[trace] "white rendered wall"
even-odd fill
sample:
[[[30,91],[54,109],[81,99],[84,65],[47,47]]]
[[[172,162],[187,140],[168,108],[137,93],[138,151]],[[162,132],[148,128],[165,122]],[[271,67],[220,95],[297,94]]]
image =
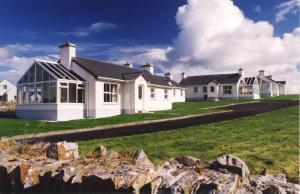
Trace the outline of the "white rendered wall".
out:
[[[72,120],[81,119],[85,118],[84,108],[84,104],[82,103],[61,103],[57,104],[57,121],[65,121]]]
[[[96,108],[95,110],[96,104],[95,93],[96,87],[96,83],[95,85],[96,80],[94,76],[93,76],[85,70],[73,62],[71,66],[73,71],[77,73],[79,75],[86,80],[85,91],[85,106],[84,108],[86,112],[86,117],[91,118],[96,118]]]
[[[157,87],[153,87],[155,91],[155,98],[151,98],[151,87],[147,87],[146,90],[145,103],[145,107],[146,111],[152,111],[167,110],[172,109],[172,97],[173,93],[171,89]],[[165,99],[165,89],[167,89],[168,93],[168,97],[169,98]]]
[[[189,100],[200,100],[204,99],[204,96],[207,95],[207,92],[203,92],[203,87],[206,85],[195,85],[193,86],[188,86],[185,92],[186,99]],[[198,92],[196,93],[194,92],[194,88],[196,87],[198,88]]]
[[[173,104],[175,102],[185,102],[185,91],[187,90],[183,89],[177,89],[176,87],[175,91],[175,95],[174,96],[173,91],[174,89],[171,90],[171,95]],[[182,94],[181,96],[181,92],[182,90]]]
[[[285,95],[285,85],[280,84],[279,87],[279,95]]]
[[[84,117],[84,107],[83,109],[84,104],[70,103],[72,104],[64,103],[58,104],[54,103],[52,104],[20,104],[16,105],[16,113],[17,117],[24,119],[37,120],[59,121],[65,121],[70,120],[83,119]]]

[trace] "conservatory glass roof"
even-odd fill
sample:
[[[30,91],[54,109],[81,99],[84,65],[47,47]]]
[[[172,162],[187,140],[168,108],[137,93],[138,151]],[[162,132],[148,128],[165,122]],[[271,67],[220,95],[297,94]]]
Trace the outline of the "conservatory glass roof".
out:
[[[62,64],[54,62],[44,61],[37,60],[36,62],[46,69],[51,73],[53,74],[56,79],[65,79],[70,80],[85,81],[84,79],[79,76],[79,75],[63,66]]]

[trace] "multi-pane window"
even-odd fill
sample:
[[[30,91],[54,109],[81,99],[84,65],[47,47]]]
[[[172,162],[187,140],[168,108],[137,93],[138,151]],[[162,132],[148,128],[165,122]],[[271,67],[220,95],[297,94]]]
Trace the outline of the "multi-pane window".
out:
[[[67,103],[68,101],[68,83],[60,83],[59,92],[60,90],[60,102],[63,103]]]
[[[214,86],[211,86],[210,91],[211,92],[213,93],[214,91]]]
[[[207,86],[203,86],[203,93],[206,93],[207,91]]]
[[[232,94],[232,86],[223,86],[223,94]]]
[[[198,93],[198,87],[194,87],[193,89],[194,93]]]
[[[173,96],[176,96],[176,91],[177,90],[173,89]]]
[[[167,99],[168,99],[168,90],[166,89],[164,89],[164,98]]]
[[[105,83],[104,86],[104,102],[107,103],[117,103],[118,101],[118,86],[117,84],[113,84]]]
[[[153,100],[155,97],[155,88],[150,88],[150,96]]]

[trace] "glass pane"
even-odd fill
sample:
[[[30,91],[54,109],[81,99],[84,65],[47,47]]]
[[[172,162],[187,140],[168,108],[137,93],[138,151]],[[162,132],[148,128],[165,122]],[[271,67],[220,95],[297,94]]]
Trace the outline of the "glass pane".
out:
[[[55,80],[55,79],[51,74],[50,76],[50,80]]]
[[[27,104],[28,102],[28,86],[23,86],[23,95],[22,93],[23,104]]]
[[[85,90],[83,89],[78,89],[78,103],[84,103],[85,101]]]
[[[48,81],[49,79],[49,73],[45,70],[42,71],[43,75],[43,81]]]
[[[69,103],[76,103],[76,84],[72,83],[69,83]]]
[[[143,93],[142,95],[143,90],[142,86],[139,86],[138,89],[138,98],[141,99],[142,99],[143,95]]]
[[[29,92],[29,103],[35,103],[35,95],[36,97],[35,93],[35,89],[34,85],[30,85],[28,90]]]
[[[50,103],[57,103],[57,91],[56,82],[54,86],[51,86],[51,84],[54,84],[52,83],[50,84]]]
[[[43,98],[43,103],[49,103],[49,95],[50,97],[49,92],[49,83],[44,83],[43,86],[42,90],[43,90],[42,94]]]
[[[37,84],[36,87],[36,103],[42,103],[42,84]]]
[[[65,103],[68,102],[67,99],[67,95],[68,89],[66,88],[60,88],[60,101],[61,103]]]
[[[42,81],[42,79],[43,69],[39,66],[41,65],[36,65],[36,81],[39,82],[37,81]]]
[[[35,80],[35,65],[34,65],[30,68],[29,73],[29,82],[34,82]]]
[[[104,84],[104,92],[109,92],[109,84]]]
[[[17,89],[17,104],[22,104],[22,95],[23,93],[22,86],[18,86]]]

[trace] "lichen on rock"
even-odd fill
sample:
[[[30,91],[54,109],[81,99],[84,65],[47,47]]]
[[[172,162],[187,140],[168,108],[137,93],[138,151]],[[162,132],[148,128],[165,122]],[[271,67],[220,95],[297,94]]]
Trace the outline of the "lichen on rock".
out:
[[[299,193],[299,185],[287,182],[284,174],[274,175],[265,174],[261,175],[251,175],[245,162],[236,156],[230,155],[224,155],[219,157],[214,161],[210,163],[190,156],[185,156],[169,160],[159,165],[155,166],[148,158],[142,149],[128,153],[119,153],[112,150],[108,150],[103,146],[99,146],[90,157],[79,157],[77,143],[66,142],[50,143],[41,143],[29,145],[16,143],[7,139],[0,139],[0,192],[47,192],[61,192],[84,193],[94,192],[101,193],[149,193],[153,194],[168,193],[179,194],[183,193],[187,194],[206,193],[229,193],[233,194],[252,193],[259,193],[263,194],[268,193]]]

